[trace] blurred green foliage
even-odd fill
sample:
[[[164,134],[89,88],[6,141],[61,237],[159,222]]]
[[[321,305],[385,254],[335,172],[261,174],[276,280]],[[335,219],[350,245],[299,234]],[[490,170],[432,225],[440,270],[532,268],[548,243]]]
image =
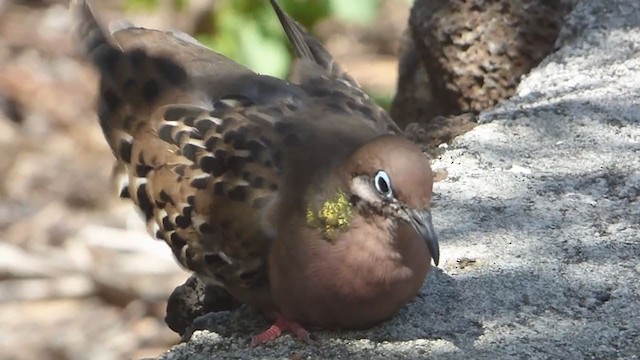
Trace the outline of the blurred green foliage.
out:
[[[287,75],[291,60],[288,43],[268,0],[219,0],[211,14],[212,32],[194,34],[197,39],[213,49],[260,73],[278,76]],[[373,21],[377,15],[380,0],[279,0],[280,5],[294,18],[310,30],[319,21],[328,17],[335,17],[350,22],[367,23]],[[125,5],[128,11],[152,11],[158,6],[158,0],[125,0]],[[176,0],[176,9],[181,9],[188,0]]]
[[[210,15],[210,32],[198,33],[194,36],[204,44],[259,73],[282,77],[288,74],[291,63],[291,56],[288,41],[268,0],[218,0]],[[314,25],[326,18],[336,18],[347,22],[368,24],[375,20],[382,0],[279,0],[280,4],[286,12],[308,29],[313,29]],[[152,11],[158,6],[158,0],[125,0],[126,10],[135,12]],[[189,0],[174,0],[176,9],[182,9]],[[390,94],[382,97],[374,96],[385,105],[390,101]]]

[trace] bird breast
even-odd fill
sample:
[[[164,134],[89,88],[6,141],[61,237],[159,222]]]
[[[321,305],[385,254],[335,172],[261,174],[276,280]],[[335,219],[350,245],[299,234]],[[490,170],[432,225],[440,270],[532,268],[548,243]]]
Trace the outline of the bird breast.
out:
[[[285,234],[292,236],[289,241],[275,241],[270,256],[270,276],[272,296],[276,305],[285,316],[308,326],[354,328],[363,328],[390,318],[419,291],[430,268],[429,253],[424,242],[407,224],[379,217],[366,219],[357,214],[352,221],[349,229],[342,232],[330,241],[323,239],[316,230],[303,226],[289,228],[303,228],[298,234]],[[280,239],[289,239],[285,236]]]

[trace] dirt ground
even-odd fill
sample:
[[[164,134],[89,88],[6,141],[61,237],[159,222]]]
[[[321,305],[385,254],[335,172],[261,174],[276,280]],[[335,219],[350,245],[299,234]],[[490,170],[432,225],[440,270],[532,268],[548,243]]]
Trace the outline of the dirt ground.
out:
[[[176,285],[181,284],[188,275],[177,266],[164,243],[156,242],[146,234],[142,222],[129,204],[116,199],[110,184],[112,156],[103,138],[95,115],[94,100],[97,77],[92,68],[77,55],[68,35],[71,23],[66,1],[51,0],[29,1],[0,0],[0,177],[0,359],[113,359],[155,357],[179,341],[178,336],[169,330],[163,322],[166,299]],[[369,91],[391,95],[395,86],[397,40],[403,30],[410,4],[403,0],[388,0],[379,21],[367,27],[350,26],[333,22],[320,25],[318,31],[336,56]],[[159,13],[143,19],[150,23],[162,17]],[[118,14],[118,5],[114,4],[114,13]]]

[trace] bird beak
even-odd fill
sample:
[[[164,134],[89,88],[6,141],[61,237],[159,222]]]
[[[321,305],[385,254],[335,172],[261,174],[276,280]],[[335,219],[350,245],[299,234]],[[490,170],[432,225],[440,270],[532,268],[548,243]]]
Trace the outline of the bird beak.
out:
[[[424,210],[414,210],[412,209],[407,211],[408,215],[409,221],[413,228],[424,240],[435,264],[437,266],[439,262],[439,246],[437,236],[433,227],[431,212]]]

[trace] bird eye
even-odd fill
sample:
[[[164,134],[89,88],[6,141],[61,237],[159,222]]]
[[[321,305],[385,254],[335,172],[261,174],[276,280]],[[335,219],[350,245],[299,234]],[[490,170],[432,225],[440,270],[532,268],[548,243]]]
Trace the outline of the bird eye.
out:
[[[390,179],[388,175],[385,171],[381,170],[376,173],[374,179],[374,183],[376,188],[379,193],[385,197],[389,198],[393,198],[393,193]]]

